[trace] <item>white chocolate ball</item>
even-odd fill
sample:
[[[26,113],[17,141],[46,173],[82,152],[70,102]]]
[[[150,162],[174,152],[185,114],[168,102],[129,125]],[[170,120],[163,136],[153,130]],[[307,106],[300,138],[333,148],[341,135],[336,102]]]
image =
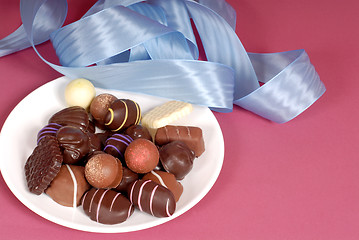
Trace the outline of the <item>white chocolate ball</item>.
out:
[[[65,97],[66,103],[70,106],[80,106],[86,109],[88,109],[92,101],[96,94],[95,88],[94,87],[92,83],[88,80],[81,78],[73,80],[66,86],[65,91]]]

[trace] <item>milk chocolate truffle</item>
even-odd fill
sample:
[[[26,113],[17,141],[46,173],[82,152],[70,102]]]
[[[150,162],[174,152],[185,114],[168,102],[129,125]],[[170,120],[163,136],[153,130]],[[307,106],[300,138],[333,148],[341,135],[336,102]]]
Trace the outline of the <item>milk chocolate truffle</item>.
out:
[[[113,188],[117,187],[120,183],[122,178],[122,165],[120,161],[116,158],[109,154],[105,153],[95,153],[97,154],[92,154],[92,156],[87,162],[85,166],[85,176],[87,180],[93,187],[98,188]]]
[[[159,153],[157,148],[154,143],[146,139],[140,138],[131,142],[126,149],[125,154],[125,161],[128,168],[137,173],[145,173],[149,172],[154,169],[157,165],[159,161]]]
[[[125,129],[132,125],[135,125],[139,123],[141,118],[141,111],[139,105],[135,102],[131,100],[127,99],[118,99],[113,102],[108,109],[107,114],[106,112],[104,123],[105,121],[105,126],[109,129],[113,131],[118,131],[122,129]]]
[[[79,128],[72,126],[64,126],[58,130],[56,136],[61,148],[63,151],[63,156],[64,160],[63,160],[65,164],[74,164],[78,162],[85,156],[89,153],[90,148],[90,144],[88,134],[84,132]]]
[[[173,194],[175,198],[175,199],[177,203],[179,199],[183,192],[183,187],[181,183],[176,180],[175,176],[171,173],[163,171],[155,171],[155,170],[148,173],[142,177],[142,180],[151,180],[169,189]]]
[[[86,110],[82,107],[78,106],[72,106],[74,107],[69,107],[61,110],[57,112],[49,119],[49,123],[56,123],[61,125],[64,126],[70,125],[71,126],[77,127],[86,132],[88,128],[90,123],[88,114]]]
[[[84,195],[82,203],[83,209],[85,214],[89,216],[91,220],[104,224],[116,224],[121,223],[127,220],[131,216],[134,211],[134,208],[131,202],[125,197],[122,194],[110,189],[98,189],[92,188]]]
[[[65,164],[67,165],[62,165],[60,171],[50,184],[49,186],[45,191],[46,194],[50,196],[53,200],[61,205],[69,207],[76,207],[80,205],[81,199],[85,192],[89,190],[91,186],[87,182],[84,176],[84,167],[82,166],[69,165]]]
[[[160,156],[160,160],[163,166],[166,171],[174,174],[177,180],[181,180],[192,170],[193,166],[193,161],[195,157],[194,152],[190,150],[184,142],[180,141],[173,141],[161,147],[159,151]]]
[[[125,134],[129,135],[132,139],[143,138],[152,141],[152,138],[148,129],[145,127],[141,125],[133,125],[131,126],[125,130]]]
[[[130,186],[128,194],[131,203],[141,211],[148,213],[156,217],[168,217],[172,216],[175,211],[176,207],[176,202],[172,192],[159,184],[154,182],[150,180],[137,180]]]
[[[155,143],[158,145],[164,145],[172,141],[179,140],[184,142],[189,148],[195,152],[196,157],[199,157],[205,150],[205,146],[202,132],[201,128],[197,127],[189,126],[178,126],[168,125],[158,129],[155,136]]]
[[[117,192],[118,191],[126,194],[127,192],[128,187],[135,181],[139,179],[139,175],[126,167],[123,167],[123,176],[121,182],[116,188]]]
[[[39,143],[42,138],[48,135],[57,137],[56,136],[56,134],[58,130],[59,129],[63,126],[62,125],[54,123],[49,123],[38,132],[37,139],[37,143]]]
[[[93,117],[99,124],[103,125],[104,123],[104,119],[110,105],[118,98],[114,96],[114,95],[106,93],[104,93],[96,96],[92,101],[90,107],[90,112]]]
[[[127,147],[133,140],[131,137],[125,134],[116,134],[118,133],[114,134],[106,140],[104,150],[104,152],[108,153],[118,158],[123,159],[124,159],[124,154]]]

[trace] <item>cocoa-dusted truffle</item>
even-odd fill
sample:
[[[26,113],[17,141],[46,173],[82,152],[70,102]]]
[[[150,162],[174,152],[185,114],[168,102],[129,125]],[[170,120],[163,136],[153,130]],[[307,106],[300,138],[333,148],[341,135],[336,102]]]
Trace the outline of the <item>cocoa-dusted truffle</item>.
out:
[[[98,153],[94,152],[97,154],[92,154],[92,158],[89,158],[85,166],[85,176],[87,180],[93,187],[98,188],[113,188],[117,187],[120,183],[122,178],[122,165],[120,161],[116,158],[109,154],[105,153]]]
[[[69,207],[76,207],[80,205],[81,198],[86,191],[90,189],[90,185],[87,182],[84,175],[84,167],[82,166],[69,165],[65,164],[67,165],[62,165],[60,171],[50,184],[48,188],[45,191],[46,194],[50,196],[53,200],[61,205]]]
[[[125,130],[125,134],[129,135],[132,139],[143,138],[152,141],[152,138],[150,133],[148,129],[145,127],[141,125],[133,125],[131,126]]]
[[[131,142],[126,149],[125,154],[125,161],[128,168],[137,173],[145,173],[149,172],[154,169],[157,165],[159,161],[159,153],[157,148],[154,143],[146,139],[139,138]]]
[[[178,126],[168,125],[157,129],[155,137],[155,143],[161,146],[173,141],[178,140],[183,141],[190,149],[194,151],[197,158],[205,151],[205,146],[202,132],[202,128],[191,126]]]
[[[169,172],[174,174],[177,180],[182,180],[192,169],[195,156],[193,151],[191,151],[185,143],[181,141],[173,141],[161,147],[159,151],[160,156],[160,160],[165,170]]]
[[[142,177],[142,180],[151,180],[169,189],[173,194],[175,198],[176,202],[178,201],[183,192],[183,187],[181,183],[176,180],[175,176],[171,173],[163,171],[159,171],[153,170]]]
[[[117,191],[121,192],[126,194],[127,192],[128,187],[135,181],[139,179],[139,175],[126,167],[123,166],[123,174],[121,182],[116,188]]]
[[[127,99],[118,99],[113,102],[108,109],[107,114],[106,112],[104,123],[105,121],[105,126],[109,129],[113,131],[118,131],[122,129],[125,129],[132,125],[135,125],[139,123],[141,118],[141,113],[140,106],[135,102],[131,100]]]
[[[80,128],[72,126],[64,126],[58,130],[56,136],[61,148],[63,151],[63,156],[64,160],[63,160],[65,164],[74,164],[78,162],[85,156],[89,153],[90,148],[90,144],[88,134],[81,130]]]
[[[94,119],[99,123],[103,125],[104,123],[104,119],[110,105],[116,100],[117,100],[117,97],[111,94],[107,93],[103,93],[96,96],[92,101],[90,107],[90,112]]]
[[[85,214],[89,216],[91,220],[104,224],[116,224],[121,223],[127,220],[131,216],[134,211],[134,208],[131,202],[125,197],[122,194],[110,189],[98,189],[92,188],[84,195],[82,203],[83,209]]]
[[[131,203],[141,211],[145,212],[157,217],[168,217],[172,216],[175,211],[176,207],[176,202],[172,192],[159,184],[154,182],[150,180],[137,180],[129,187],[128,194]]]
[[[104,150],[104,152],[108,153],[118,158],[123,159],[124,159],[124,154],[127,147],[133,140],[131,137],[125,134],[116,134],[118,133],[114,134],[106,140]]]
[[[73,106],[61,110],[57,112],[49,119],[49,123],[55,123],[59,124],[63,126],[67,126],[68,125],[78,127],[84,131],[87,131],[88,128],[90,123],[88,114],[86,110],[82,107],[78,106]]]

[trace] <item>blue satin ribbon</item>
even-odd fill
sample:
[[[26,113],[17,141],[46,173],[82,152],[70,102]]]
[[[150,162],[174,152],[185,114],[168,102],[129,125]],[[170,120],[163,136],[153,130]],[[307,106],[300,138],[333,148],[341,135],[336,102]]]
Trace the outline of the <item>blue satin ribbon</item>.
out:
[[[216,111],[225,112],[231,111],[234,103],[265,118],[280,123],[286,122],[297,116],[311,105],[326,91],[305,50],[298,50],[280,53],[266,54],[247,53],[235,32],[236,13],[225,0],[201,0],[197,1],[181,0],[100,0],[78,21],[62,27],[67,13],[67,0],[21,0],[20,8],[23,25],[16,31],[0,41],[0,57],[31,46],[43,61],[59,72],[71,78],[85,78],[91,80],[96,87],[141,93],[190,102],[199,105],[207,106]],[[52,64],[42,57],[34,46],[50,39],[59,58],[61,65]],[[191,19],[196,27],[204,48],[207,61],[198,61],[199,52],[194,32],[192,28]]]

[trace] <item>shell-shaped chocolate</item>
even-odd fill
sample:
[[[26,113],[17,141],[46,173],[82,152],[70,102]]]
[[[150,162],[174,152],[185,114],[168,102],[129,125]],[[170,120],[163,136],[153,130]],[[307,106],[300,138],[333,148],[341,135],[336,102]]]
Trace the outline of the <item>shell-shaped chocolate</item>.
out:
[[[73,106],[61,110],[53,115],[49,120],[49,123],[56,123],[61,125],[66,126],[68,125],[77,127],[83,130],[83,131],[87,131],[89,126],[89,117],[87,111],[83,108],[79,106]]]
[[[59,129],[63,126],[62,125],[55,123],[49,123],[40,130],[37,135],[37,144],[39,143],[41,139],[48,135],[51,136],[55,136],[56,138],[56,134],[58,130]]]
[[[174,174],[177,180],[181,180],[191,171],[193,167],[193,163],[195,156],[194,152],[190,150],[184,142],[180,141],[174,141],[162,146],[159,150],[160,160],[163,166],[166,171]]]
[[[136,180],[128,189],[128,196],[132,204],[136,207],[141,211],[145,212],[157,217],[168,217],[172,216],[175,211],[176,207],[176,202],[173,194],[171,191],[159,184],[150,180]]]
[[[123,134],[116,134],[118,133],[114,134],[106,140],[104,149],[103,151],[114,156],[115,157],[122,159],[124,159],[124,154],[127,147],[133,140],[130,136]]]
[[[89,216],[91,220],[104,224],[116,224],[121,223],[125,221],[133,214],[134,208],[130,201],[124,196],[122,194],[110,189],[101,189],[91,188],[84,196],[82,202],[83,209],[85,214]]]
[[[63,151],[64,163],[70,164],[74,164],[78,162],[85,156],[89,153],[90,147],[89,139],[88,134],[84,132],[79,128],[72,126],[64,126],[58,130],[56,136],[60,146]]]
[[[139,105],[135,102],[131,100],[127,99],[118,99],[113,102],[108,109],[107,113],[104,120],[105,126],[109,129],[113,131],[118,131],[122,129],[125,129],[132,125],[135,125],[139,123],[141,118],[141,110]]]

